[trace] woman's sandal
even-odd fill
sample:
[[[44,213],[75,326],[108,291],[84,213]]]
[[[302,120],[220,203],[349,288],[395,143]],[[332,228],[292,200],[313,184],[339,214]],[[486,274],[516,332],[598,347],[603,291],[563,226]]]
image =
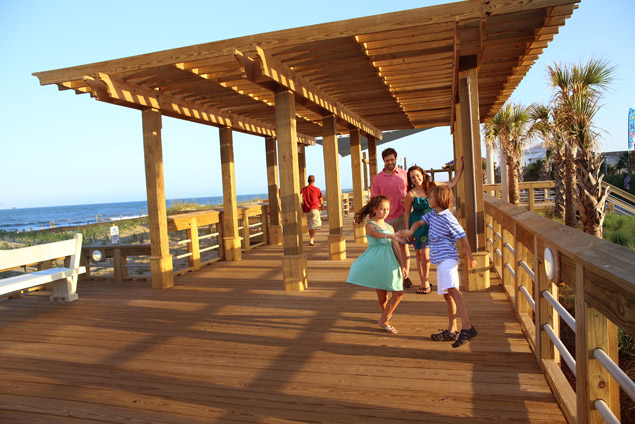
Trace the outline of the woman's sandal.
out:
[[[420,287],[416,290],[416,294],[430,294],[432,289],[430,285],[426,286],[428,287]]]
[[[452,332],[450,332],[446,329],[441,332],[436,334],[431,334],[431,339],[434,341],[456,341],[459,336],[459,332],[458,331]]]

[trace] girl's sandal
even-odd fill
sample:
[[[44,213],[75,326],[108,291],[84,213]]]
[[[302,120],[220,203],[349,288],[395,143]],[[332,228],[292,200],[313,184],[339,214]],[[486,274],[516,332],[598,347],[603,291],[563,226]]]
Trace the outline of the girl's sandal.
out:
[[[384,330],[388,333],[391,334],[397,334],[398,332],[396,328],[390,325],[385,325],[387,326],[383,326]]]
[[[426,287],[420,287],[416,290],[416,294],[430,294],[432,289],[430,285]]]

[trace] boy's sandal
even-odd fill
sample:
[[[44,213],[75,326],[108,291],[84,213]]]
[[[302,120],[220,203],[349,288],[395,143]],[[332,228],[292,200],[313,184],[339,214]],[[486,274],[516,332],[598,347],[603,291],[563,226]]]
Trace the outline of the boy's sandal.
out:
[[[477,330],[472,326],[470,329],[462,329],[458,337],[454,343],[452,345],[453,349],[461,346],[467,343],[473,338],[477,336],[478,334]]]
[[[427,286],[429,287],[420,287],[416,290],[416,294],[430,294],[432,289],[431,286]]]
[[[434,341],[455,341],[459,337],[459,333],[458,331],[452,332],[450,332],[446,329],[439,333],[431,335],[431,339]]]

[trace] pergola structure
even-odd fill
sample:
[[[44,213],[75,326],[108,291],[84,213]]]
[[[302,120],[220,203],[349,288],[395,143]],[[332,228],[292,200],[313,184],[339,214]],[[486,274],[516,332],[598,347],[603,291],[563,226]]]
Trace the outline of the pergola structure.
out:
[[[481,169],[472,159],[481,157],[479,123],[491,119],[512,93],[537,58],[572,13],[578,0],[472,0],[254,35],[34,74],[42,85],[55,84],[61,89],[89,94],[97,100],[142,110],[147,192],[152,251],[151,264],[153,287],[173,286],[172,263],[168,245],[162,159],[161,120],[163,115],[219,127],[225,215],[224,234],[225,259],[240,260],[240,239],[237,228],[232,132],[237,131],[264,137],[265,141],[272,231],[275,242],[283,244],[284,289],[293,290],[307,288],[306,257],[303,250],[299,191],[304,167],[304,146],[314,145],[316,136],[323,138],[329,222],[329,258],[342,260],[346,255],[341,208],[337,134],[350,135],[355,209],[362,207],[362,170],[360,136],[367,137],[372,174],[377,172],[376,143],[383,131],[451,126],[454,137],[455,158],[465,156],[465,179],[458,189],[457,210],[466,225],[473,251],[484,248],[484,228]],[[363,226],[356,227],[355,241],[364,240]]]

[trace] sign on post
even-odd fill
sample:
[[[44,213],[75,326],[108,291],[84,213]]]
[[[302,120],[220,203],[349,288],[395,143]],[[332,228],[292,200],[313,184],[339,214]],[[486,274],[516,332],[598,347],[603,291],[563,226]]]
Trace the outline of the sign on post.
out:
[[[110,227],[111,243],[112,244],[119,244],[119,231],[118,226],[113,225],[113,226]]]

